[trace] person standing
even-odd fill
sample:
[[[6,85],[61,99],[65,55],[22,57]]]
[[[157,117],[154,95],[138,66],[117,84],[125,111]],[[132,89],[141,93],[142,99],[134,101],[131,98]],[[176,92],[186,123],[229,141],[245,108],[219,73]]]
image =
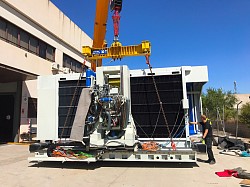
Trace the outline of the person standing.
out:
[[[212,125],[210,120],[208,120],[208,119],[205,115],[201,115],[201,122],[190,122],[190,124],[200,124],[202,127],[202,133],[203,131],[202,139],[206,140],[205,141],[205,143],[207,147],[208,160],[204,162],[211,164],[215,164],[216,163],[212,149],[213,134],[212,129]]]

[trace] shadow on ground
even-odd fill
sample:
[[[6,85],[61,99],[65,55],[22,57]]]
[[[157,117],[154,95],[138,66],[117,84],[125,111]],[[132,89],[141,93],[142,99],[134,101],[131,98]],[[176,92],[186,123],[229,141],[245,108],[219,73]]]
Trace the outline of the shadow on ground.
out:
[[[5,142],[0,142],[0,146],[7,145],[7,143]]]
[[[197,158],[197,162],[201,162],[204,163],[208,160],[202,160],[204,159]]]
[[[94,170],[99,168],[108,167],[123,167],[128,168],[126,167],[135,168],[187,168],[200,167],[195,163],[164,163],[158,162],[160,163],[146,162],[108,162],[106,161],[104,162],[87,163],[81,162],[63,162],[65,163],[57,162],[49,162],[31,163],[33,164],[28,167],[34,167],[41,168],[39,167],[49,168],[53,168],[72,169],[79,169]]]

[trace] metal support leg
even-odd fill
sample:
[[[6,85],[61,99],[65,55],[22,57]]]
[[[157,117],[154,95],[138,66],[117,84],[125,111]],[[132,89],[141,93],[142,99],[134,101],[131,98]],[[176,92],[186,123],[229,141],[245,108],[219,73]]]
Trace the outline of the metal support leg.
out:
[[[189,120],[188,113],[188,109],[184,109],[185,119],[185,124],[186,138],[186,143],[188,148],[192,147],[191,146],[190,141],[189,135],[190,137],[189,130]]]

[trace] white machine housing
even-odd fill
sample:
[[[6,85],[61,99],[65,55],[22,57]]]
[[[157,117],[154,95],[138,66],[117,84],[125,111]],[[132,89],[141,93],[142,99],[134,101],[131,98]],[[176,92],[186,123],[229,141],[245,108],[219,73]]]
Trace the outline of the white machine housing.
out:
[[[169,162],[196,162],[196,153],[191,149],[190,135],[199,133],[199,127],[189,125],[189,120],[197,120],[202,112],[201,95],[202,87],[208,80],[208,73],[207,66],[197,66],[195,67],[187,66],[168,68],[157,68],[153,69],[153,74],[148,70],[129,70],[127,66],[108,66],[104,67],[98,67],[96,73],[96,79],[91,78],[92,82],[90,88],[93,94],[92,100],[92,104],[99,103],[103,108],[103,110],[111,110],[110,115],[104,116],[100,113],[98,118],[90,115],[86,116],[86,123],[91,120],[95,122],[94,131],[89,134],[89,149],[113,147],[113,151],[106,151],[99,157],[78,161],[89,162],[94,162],[98,160],[107,161],[146,161]],[[143,124],[135,123],[134,118],[139,119],[135,111],[138,104],[134,104],[137,92],[133,91],[136,86],[134,80],[144,79],[149,80],[152,76],[160,78],[165,76],[170,77],[178,76],[181,83],[181,110],[183,110],[183,114],[185,137],[172,137],[170,141],[177,142],[177,150],[172,150],[169,137],[152,137],[138,137],[138,131],[144,125],[147,131],[148,127]],[[73,81],[86,79],[86,73],[80,74],[77,73],[73,74],[59,74],[51,76],[40,76],[38,79],[38,113],[37,136],[37,140],[44,141],[58,142],[60,140],[59,123],[59,89],[60,81]],[[65,158],[48,157],[45,151],[39,150],[34,157],[29,158],[30,161],[72,161],[71,159]],[[161,145],[161,149],[155,152],[146,152],[137,147],[138,142],[142,143],[148,141],[154,141]],[[113,113],[116,118],[120,117],[120,113],[111,112],[117,102],[116,99],[126,106],[121,113],[127,113],[121,127],[117,128],[115,124],[119,124],[120,121],[112,117]],[[122,132],[119,137],[112,139],[111,131]],[[131,147],[128,151],[124,151],[116,150],[116,147]],[[70,141],[70,138],[63,138],[64,141]],[[162,98],[170,96],[161,94]],[[108,123],[112,120],[117,122],[112,122],[113,124]],[[156,90],[149,90],[150,93]],[[162,85],[160,81],[157,85]],[[131,90],[133,93],[131,96]]]

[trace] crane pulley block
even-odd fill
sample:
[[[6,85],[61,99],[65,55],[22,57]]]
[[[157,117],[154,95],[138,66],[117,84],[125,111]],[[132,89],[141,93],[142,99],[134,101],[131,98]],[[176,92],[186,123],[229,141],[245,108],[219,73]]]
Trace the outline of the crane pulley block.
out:
[[[138,45],[124,46],[119,42],[115,42],[108,48],[92,48],[89,46],[83,46],[82,48],[82,52],[85,57],[89,60],[97,60],[105,58],[111,58],[115,60],[118,59],[129,56],[143,56],[150,55],[151,51],[151,45],[149,41],[142,41],[142,43]]]
[[[117,11],[121,12],[122,6],[122,0],[111,0],[110,5],[110,7],[111,11],[115,10],[119,10]]]

